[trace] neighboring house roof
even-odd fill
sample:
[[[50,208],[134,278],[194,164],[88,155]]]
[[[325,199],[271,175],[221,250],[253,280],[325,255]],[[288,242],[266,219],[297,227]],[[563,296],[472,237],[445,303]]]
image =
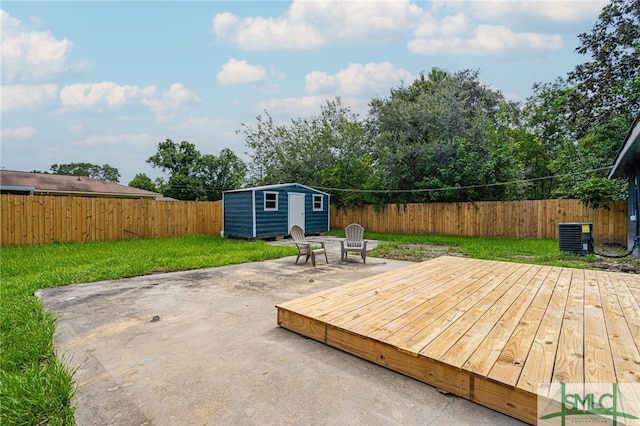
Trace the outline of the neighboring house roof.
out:
[[[630,170],[636,170],[640,162],[640,114],[638,114],[626,137],[624,142],[617,156],[613,167],[609,174],[609,178],[627,177]]]
[[[295,183],[286,183],[284,184],[277,184],[262,186],[246,188],[234,190],[222,191],[225,193],[237,192],[256,191],[273,190],[291,186],[296,186],[327,195],[331,195],[327,193],[314,188],[309,187],[301,184]]]
[[[0,170],[0,192],[22,193],[36,195],[64,195],[131,198],[146,198],[155,199],[162,196],[162,194],[87,177],[37,173],[4,170]]]

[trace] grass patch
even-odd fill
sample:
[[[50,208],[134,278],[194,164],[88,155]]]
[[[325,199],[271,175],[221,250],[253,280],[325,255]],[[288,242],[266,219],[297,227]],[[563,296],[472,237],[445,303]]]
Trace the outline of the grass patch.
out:
[[[214,267],[283,257],[296,254],[297,250],[293,247],[269,245],[263,241],[246,241],[207,236],[189,236],[182,238],[126,240],[112,242],[54,243],[37,246],[3,247],[1,261],[2,284],[0,298],[0,424],[40,424],[65,425],[74,424],[74,410],[70,403],[74,389],[72,374],[61,360],[55,356],[52,342],[55,325],[54,318],[44,310],[42,305],[33,293],[42,288],[124,278],[155,273]]]
[[[55,243],[37,246],[2,247],[0,304],[0,424],[42,424],[63,425],[74,424],[72,400],[74,389],[73,372],[68,370],[64,361],[55,356],[52,340],[56,322],[44,309],[33,293],[42,288],[152,274],[156,273],[214,267],[291,256],[297,253],[296,247],[274,246],[261,241],[250,242],[206,236],[190,236],[180,238],[127,240],[111,242]],[[383,241],[371,256],[398,258],[399,253],[411,260],[420,260],[425,256],[433,257],[447,253],[477,258],[573,267],[598,267],[603,261],[597,255],[573,256],[560,252],[556,240],[523,239],[393,234],[366,232],[366,238]],[[616,265],[638,265],[638,261],[630,258],[606,260]],[[344,237],[344,231],[332,230],[328,235]]]
[[[639,262],[631,257],[616,259],[605,259],[593,254],[585,256],[574,255],[559,251],[558,241],[554,239],[527,239],[429,235],[418,235],[366,232],[364,238],[383,241],[369,256],[419,261],[425,258],[434,257],[448,253],[462,255],[474,258],[577,268],[595,268],[625,271],[639,267]],[[344,237],[344,230],[331,230],[328,235]],[[596,252],[607,252],[613,254],[608,246],[596,246]],[[438,246],[446,248],[443,250],[435,250]],[[433,246],[428,251],[423,246]],[[626,252],[623,248],[620,252]]]

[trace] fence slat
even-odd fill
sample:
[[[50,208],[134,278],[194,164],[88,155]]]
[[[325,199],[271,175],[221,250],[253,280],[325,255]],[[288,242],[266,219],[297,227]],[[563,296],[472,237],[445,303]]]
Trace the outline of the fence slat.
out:
[[[566,222],[592,222],[594,227],[594,238],[597,243],[618,243],[626,245],[627,233],[627,201],[620,201],[612,204],[609,209],[592,210],[584,206],[577,200],[566,200],[530,200],[507,202],[439,203],[397,205],[386,205],[376,208],[370,205],[344,209],[332,207],[330,222],[333,229],[342,229],[352,222],[359,223],[369,231],[378,232],[457,235],[514,238],[545,238],[558,239],[558,224]]]
[[[158,238],[180,236],[196,233],[219,236],[222,224],[222,202],[171,201],[61,196],[35,196],[4,194],[0,196],[0,213],[1,217],[0,246],[28,244],[44,244],[55,240],[62,241],[93,241],[127,239],[145,237]]]
[[[221,202],[172,201],[58,196],[33,196],[5,194],[0,196],[1,231],[0,245],[41,244],[53,241],[117,240],[143,237],[158,238],[180,236],[197,233],[218,236],[222,229],[223,215]],[[623,201],[612,204],[609,209],[590,210],[576,200],[530,200],[509,202],[441,203],[373,206],[369,205],[346,209],[331,208],[330,222],[333,229],[342,229],[353,222],[362,224],[368,231],[383,232],[525,238],[557,238],[558,224],[564,222],[592,222],[594,226],[594,237],[597,243],[627,243],[627,203]]]

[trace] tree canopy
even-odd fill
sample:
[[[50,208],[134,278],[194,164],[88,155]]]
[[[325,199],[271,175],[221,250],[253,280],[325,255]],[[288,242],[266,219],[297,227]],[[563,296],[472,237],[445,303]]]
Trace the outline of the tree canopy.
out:
[[[533,87],[533,95],[522,104],[508,101],[500,91],[481,82],[478,71],[468,69],[452,72],[438,68],[422,73],[410,84],[391,89],[389,95],[371,100],[367,117],[361,120],[337,98],[326,103],[317,117],[293,119],[289,124],[276,124],[267,111],[258,117],[255,125],[243,125],[248,146],[252,151],[251,182],[261,184],[295,181],[329,191],[336,205],[399,202],[507,200],[577,197],[590,207],[604,206],[626,196],[626,181],[607,179],[607,173],[634,117],[640,109],[640,0],[612,0],[602,10],[591,32],[580,34],[577,53],[589,58],[566,75],[551,82],[538,82]]]
[[[576,50],[580,55],[590,56],[590,60],[578,65],[569,74],[569,81],[572,85],[569,107],[571,113],[570,120],[576,129],[578,138],[588,134],[590,127],[604,125],[607,121],[621,117],[630,123],[640,109],[640,0],[612,0],[602,10],[591,32],[579,34],[580,45]]]
[[[390,191],[386,201],[449,201],[505,198],[504,187],[466,188],[461,187],[487,184],[514,178],[514,171],[508,167],[510,163],[504,156],[513,151],[510,147],[501,146],[503,139],[491,138],[496,128],[500,111],[515,118],[517,109],[515,104],[507,102],[501,93],[481,83],[478,78],[479,71],[464,70],[453,73],[435,67],[427,76],[423,72],[410,86],[392,89],[389,98],[372,100],[370,104],[369,125],[374,155],[380,170],[380,186]],[[415,189],[414,193],[401,193],[393,191]]]
[[[245,163],[229,149],[223,149],[217,157],[211,154],[202,155],[191,142],[183,141],[178,144],[167,138],[165,141],[158,143],[156,153],[148,158],[147,162],[153,166],[169,174],[168,180],[160,179],[158,183],[159,190],[166,196],[180,200],[207,200],[212,201],[221,199],[222,191],[241,187],[244,181],[247,168]]]
[[[372,168],[371,150],[364,123],[343,104],[340,98],[336,98],[322,105],[320,115],[308,118],[292,119],[290,124],[276,124],[267,111],[256,117],[256,125],[242,124],[247,144],[252,151],[252,160],[249,165],[249,183],[256,185],[296,182],[318,187],[351,188],[364,188],[370,183]],[[333,205],[339,205],[347,198],[351,204],[365,202],[359,195],[337,192],[332,199]]]
[[[53,164],[50,168],[52,174],[78,176],[84,176],[115,183],[118,183],[121,176],[118,169],[107,164],[102,165],[102,166],[84,162],[79,163],[57,164]]]
[[[577,53],[587,58],[565,76],[558,76],[555,81],[534,83],[532,96],[523,103],[511,102],[497,89],[481,82],[479,70],[450,71],[439,68],[423,71],[415,81],[390,89],[388,95],[371,99],[364,119],[357,115],[337,97],[324,103],[317,115],[277,123],[266,109],[251,123],[242,123],[242,129],[251,159],[247,165],[230,149],[225,148],[217,155],[200,153],[192,143],[167,139],[157,145],[157,151],[146,161],[168,175],[154,182],[142,173],[135,176],[130,185],[182,200],[218,200],[223,190],[244,186],[299,182],[331,193],[333,206],[346,206],[370,203],[441,201],[468,201],[561,198],[580,198],[587,206],[598,207],[626,197],[626,181],[607,179],[607,173],[629,128],[640,108],[640,0],[612,0],[602,10],[592,30],[579,35]],[[53,173],[81,175],[117,182],[121,175],[110,165],[97,166],[89,163],[71,163],[51,166]]]
[[[146,174],[142,173],[137,173],[134,177],[129,183],[128,186],[136,188],[154,192],[158,192],[158,189],[153,181]]]

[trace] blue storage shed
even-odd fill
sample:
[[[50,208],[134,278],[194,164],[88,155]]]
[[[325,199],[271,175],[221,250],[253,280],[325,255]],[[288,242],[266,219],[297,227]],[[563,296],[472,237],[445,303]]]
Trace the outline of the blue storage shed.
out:
[[[295,225],[300,225],[307,234],[319,233],[328,231],[330,225],[329,220],[330,194],[296,183],[290,183],[256,187],[223,192],[223,234],[229,237],[250,238],[265,238],[289,235],[291,227]]]

